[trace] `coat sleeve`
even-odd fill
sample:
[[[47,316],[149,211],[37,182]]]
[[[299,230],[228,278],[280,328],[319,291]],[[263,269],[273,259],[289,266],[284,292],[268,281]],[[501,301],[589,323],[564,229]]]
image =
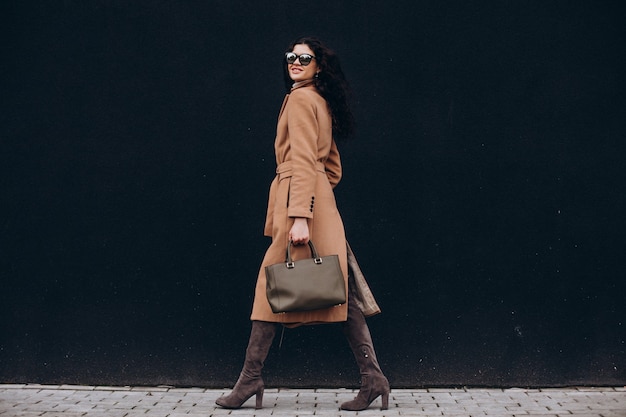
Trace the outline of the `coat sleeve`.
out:
[[[287,118],[292,166],[292,174],[289,193],[288,217],[297,217],[312,218],[314,206],[316,181],[317,177],[316,170],[319,130],[317,118],[317,110],[314,103],[304,90],[295,90],[289,100]]]

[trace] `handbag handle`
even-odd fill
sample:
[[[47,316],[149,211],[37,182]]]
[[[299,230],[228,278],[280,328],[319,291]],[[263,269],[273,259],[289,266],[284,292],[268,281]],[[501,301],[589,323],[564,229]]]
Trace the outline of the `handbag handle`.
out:
[[[291,252],[291,248],[293,244],[293,240],[290,240],[287,246],[286,253],[286,257],[285,261],[287,269],[291,269],[295,267],[295,263],[292,259]],[[310,239],[308,243],[311,253],[311,254],[315,264],[322,264],[322,258],[318,256],[316,249],[312,241]]]

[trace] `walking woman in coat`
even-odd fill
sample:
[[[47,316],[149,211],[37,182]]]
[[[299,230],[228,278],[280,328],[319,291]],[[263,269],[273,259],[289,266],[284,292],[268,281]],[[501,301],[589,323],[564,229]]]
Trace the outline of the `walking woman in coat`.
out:
[[[341,405],[344,410],[364,410],[381,395],[383,410],[388,407],[389,384],[378,363],[365,317],[380,312],[346,242],[343,224],[336,206],[333,190],[342,177],[341,163],[334,137],[346,137],[353,133],[353,118],[348,103],[348,85],[336,54],[315,38],[306,37],[295,40],[287,49],[284,62],[284,72],[287,94],[280,110],[275,141],[276,175],[271,185],[264,234],[273,238],[259,271],[251,317],[252,327],[243,367],[232,394],[218,398],[215,403],[225,408],[239,408],[256,393],[256,408],[261,408],[264,388],[261,371],[279,323],[289,328],[309,324],[340,322],[353,352],[361,374],[361,388],[356,398]],[[348,295],[346,304],[321,310],[273,314],[266,295],[265,266],[284,262],[285,250],[290,240],[295,244],[292,254],[294,260],[310,257],[308,243],[311,238],[320,256],[338,254]]]

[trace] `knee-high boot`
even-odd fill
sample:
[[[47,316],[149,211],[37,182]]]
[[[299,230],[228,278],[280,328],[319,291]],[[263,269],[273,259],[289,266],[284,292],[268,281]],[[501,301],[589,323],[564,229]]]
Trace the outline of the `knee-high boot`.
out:
[[[361,388],[354,400],[346,402],[341,405],[341,410],[358,411],[366,409],[378,396],[381,396],[382,405],[381,409],[385,411],[388,407],[388,401],[390,389],[389,382],[382,372],[378,363],[373,344],[370,332],[362,312],[354,302],[354,297],[350,288],[348,300],[348,318],[343,327],[343,331],[347,338],[354,355],[360,371],[361,377]]]
[[[256,394],[256,409],[262,408],[262,401],[264,389],[264,384],[261,376],[261,372],[265,360],[267,356],[276,332],[276,324],[267,322],[257,321],[252,321],[252,327],[248,346],[246,352],[245,362],[239,378],[230,395],[221,397],[216,400],[216,404],[222,407],[231,409],[240,408],[252,395]]]

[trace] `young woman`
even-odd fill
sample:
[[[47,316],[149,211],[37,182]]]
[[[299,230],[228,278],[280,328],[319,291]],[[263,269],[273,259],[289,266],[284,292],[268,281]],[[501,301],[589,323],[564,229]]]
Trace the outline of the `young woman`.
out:
[[[361,388],[356,398],[341,405],[344,410],[364,410],[378,397],[382,395],[382,408],[387,409],[390,387],[378,364],[369,330],[360,306],[363,292],[370,291],[363,279],[358,286],[353,276],[348,275],[349,254],[342,221],[336,206],[333,189],[341,179],[342,172],[340,158],[334,138],[347,137],[353,133],[354,121],[348,102],[348,85],[336,54],[317,39],[308,37],[298,39],[289,46],[285,55],[284,70],[287,93],[280,111],[275,142],[276,176],[271,185],[264,234],[272,237],[272,242],[265,255],[258,276],[251,318],[252,328],[243,368],[231,395],[219,397],[216,403],[225,408],[238,408],[256,393],[256,408],[261,408],[264,384],[260,374],[276,331],[277,323],[292,327],[308,324],[341,322],[361,373]],[[308,243],[311,238],[320,256],[338,254],[348,295],[346,304],[322,310],[275,314],[271,310],[266,295],[265,266],[284,262],[285,250],[290,240],[294,242],[293,259],[310,258]],[[358,268],[350,258],[352,274]]]

